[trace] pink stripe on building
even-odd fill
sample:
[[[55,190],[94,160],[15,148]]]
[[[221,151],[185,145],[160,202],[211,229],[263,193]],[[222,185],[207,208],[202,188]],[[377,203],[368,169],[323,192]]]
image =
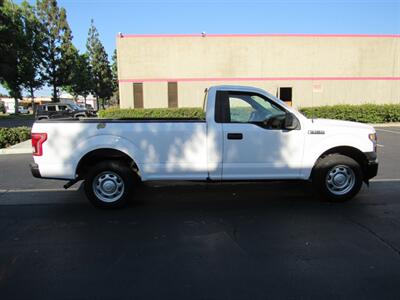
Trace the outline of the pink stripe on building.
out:
[[[269,33],[241,34],[210,34],[204,33],[206,34],[125,34],[117,35],[117,37],[124,38],[154,38],[189,37],[310,37],[310,38],[314,37],[335,38],[340,37],[347,38],[345,37],[375,38],[400,38],[400,34],[291,34]]]
[[[196,82],[223,81],[227,82],[240,81],[376,81],[380,80],[383,81],[400,81],[400,77],[250,77],[230,78],[210,77],[208,78],[146,78],[124,79],[119,80],[120,83],[146,82]]]

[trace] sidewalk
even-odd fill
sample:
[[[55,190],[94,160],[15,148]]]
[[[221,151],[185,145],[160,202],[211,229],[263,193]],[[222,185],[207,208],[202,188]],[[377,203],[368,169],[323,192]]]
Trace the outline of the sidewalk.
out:
[[[398,121],[397,123],[395,122],[391,123],[387,123],[377,124],[368,124],[374,127],[400,127],[400,123]]]
[[[9,154],[31,154],[32,152],[32,148],[31,141],[30,139],[28,140],[23,142],[12,146],[7,148],[4,148],[0,149],[0,155]]]

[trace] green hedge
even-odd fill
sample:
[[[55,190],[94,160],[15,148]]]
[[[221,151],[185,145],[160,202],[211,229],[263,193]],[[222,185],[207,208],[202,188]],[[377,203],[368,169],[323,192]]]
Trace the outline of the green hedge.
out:
[[[400,122],[400,104],[387,104],[383,105],[369,104],[365,104],[361,105],[341,105],[299,108],[299,110],[308,117],[334,119],[354,121],[366,123],[379,123]],[[184,118],[205,119],[204,111],[200,108],[168,108],[146,109],[129,109],[109,108],[111,109],[102,110],[97,113],[100,118],[119,119],[166,118],[177,119]]]
[[[100,118],[119,119],[124,119],[159,118],[167,118],[176,119],[185,118],[204,119],[204,111],[200,108],[166,108],[144,109],[129,109],[109,108],[111,109],[102,110],[97,113]]]
[[[361,105],[338,105],[330,106],[310,107],[300,108],[299,110],[305,115],[310,118],[317,118],[336,119],[354,121],[365,123],[379,123],[400,122],[400,104],[387,104],[383,105],[369,104],[365,104]]]
[[[30,139],[31,129],[27,127],[16,127],[14,128],[0,128],[0,148],[5,148],[13,145],[27,140]]]

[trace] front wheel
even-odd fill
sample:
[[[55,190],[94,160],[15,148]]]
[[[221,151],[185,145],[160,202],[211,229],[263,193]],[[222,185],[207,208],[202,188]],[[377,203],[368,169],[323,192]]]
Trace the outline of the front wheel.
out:
[[[134,179],[134,172],[122,162],[118,161],[105,161],[97,164],[90,169],[85,179],[84,187],[86,196],[95,207],[108,208],[115,208],[124,206],[128,201],[132,191],[132,187]]]
[[[362,171],[360,165],[353,159],[347,156],[336,154],[331,154],[319,160],[313,169],[312,180],[313,184],[318,193],[323,198],[335,202],[340,202],[349,200],[355,196],[359,191],[362,185]]]

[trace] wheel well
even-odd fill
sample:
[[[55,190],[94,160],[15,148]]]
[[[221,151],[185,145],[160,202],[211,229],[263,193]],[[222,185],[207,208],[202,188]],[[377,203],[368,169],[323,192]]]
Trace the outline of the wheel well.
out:
[[[363,172],[364,175],[368,161],[366,155],[358,149],[353,147],[347,146],[338,146],[340,147],[335,147],[328,150],[321,154],[317,161],[322,158],[330,154],[339,154],[350,157],[351,158],[355,160],[360,166]]]
[[[82,157],[77,166],[76,173],[79,177],[83,178],[89,169],[90,167],[103,160],[115,160],[122,161],[128,165],[137,174],[139,170],[136,163],[134,161],[130,156],[118,150],[106,148],[101,149],[97,149],[87,153]]]

